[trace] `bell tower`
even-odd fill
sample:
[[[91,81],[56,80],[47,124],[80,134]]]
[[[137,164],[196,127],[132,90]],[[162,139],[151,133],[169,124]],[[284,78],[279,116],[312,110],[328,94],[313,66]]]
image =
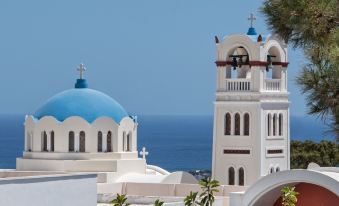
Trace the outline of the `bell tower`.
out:
[[[227,36],[221,42],[216,36],[216,51],[217,80],[216,99],[214,103],[213,159],[212,166],[212,177],[226,185],[251,185],[262,176],[290,168],[289,129],[289,106],[287,86],[287,46],[282,39],[275,35],[265,36],[257,33],[253,25],[255,18],[251,13],[251,26],[246,34],[239,34]]]

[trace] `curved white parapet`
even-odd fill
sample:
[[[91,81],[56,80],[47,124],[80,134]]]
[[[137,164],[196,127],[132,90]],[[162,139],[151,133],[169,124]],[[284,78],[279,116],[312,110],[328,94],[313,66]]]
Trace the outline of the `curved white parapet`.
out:
[[[157,166],[153,165],[146,165],[146,169],[155,171],[156,172],[161,174],[162,175],[168,175],[171,173],[169,172],[168,171],[161,168]]]
[[[339,169],[334,168],[329,171],[330,169],[324,171],[306,170],[300,169],[283,171],[271,174],[263,177],[256,182],[244,192],[236,192],[230,194],[230,206],[244,206],[267,205],[273,205],[279,197],[281,188],[287,185],[295,185],[299,183],[306,183],[316,185],[326,189],[334,194],[338,196],[339,194]]]

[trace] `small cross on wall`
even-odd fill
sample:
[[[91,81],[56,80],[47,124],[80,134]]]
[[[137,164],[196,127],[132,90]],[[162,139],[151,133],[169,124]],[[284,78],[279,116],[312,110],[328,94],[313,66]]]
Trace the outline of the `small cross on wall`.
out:
[[[142,156],[142,159],[146,159],[146,156],[150,153],[148,152],[147,152],[145,147],[143,147],[139,154]]]
[[[86,68],[85,68],[83,63],[81,63],[77,69],[78,72],[79,70],[80,75],[80,79],[83,79],[83,74],[85,70],[86,72]]]

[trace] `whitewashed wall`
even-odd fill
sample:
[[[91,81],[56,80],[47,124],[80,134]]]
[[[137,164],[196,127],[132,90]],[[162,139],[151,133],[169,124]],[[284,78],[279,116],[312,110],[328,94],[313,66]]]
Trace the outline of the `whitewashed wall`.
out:
[[[89,123],[81,117],[76,116],[68,118],[64,121],[60,122],[51,116],[44,117],[39,120],[34,120],[34,116],[27,116],[25,123],[25,151],[27,152],[29,149],[33,152],[42,152],[42,133],[46,131],[49,139],[51,131],[54,131],[55,137],[54,141],[55,143],[54,152],[67,153],[69,148],[68,145],[69,132],[73,131],[75,135],[75,150],[79,151],[79,135],[80,131],[84,131],[86,135],[85,151],[91,153],[97,153],[98,136],[98,132],[101,131],[103,135],[103,151],[105,151],[106,145],[106,140],[108,131],[112,131],[112,138],[113,152],[123,152],[123,131],[127,134],[131,134],[131,151],[134,152],[137,150],[137,124],[129,117],[123,118],[119,124],[110,118],[104,117],[97,118],[93,123]]]
[[[92,174],[88,175],[63,175],[26,177],[16,178],[8,178],[0,180],[0,205],[7,206],[23,206],[21,205],[30,206],[73,206],[77,205],[86,206],[96,206],[97,202],[97,194],[96,175]]]

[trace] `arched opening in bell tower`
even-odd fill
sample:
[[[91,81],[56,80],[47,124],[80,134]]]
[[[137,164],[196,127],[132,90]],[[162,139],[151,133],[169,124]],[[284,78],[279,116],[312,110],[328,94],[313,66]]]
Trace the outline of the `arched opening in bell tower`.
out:
[[[226,59],[227,65],[226,63],[225,77],[226,81],[225,83],[226,91],[247,91],[251,90],[251,83],[250,79],[251,75],[249,60],[250,62],[250,56],[248,51],[245,47],[241,45],[237,45],[226,53]]]
[[[266,69],[266,79],[281,79],[281,65],[278,65],[275,63],[280,62],[281,62],[281,57],[279,49],[276,46],[272,46],[268,51],[266,57],[267,64]]]
[[[230,50],[227,55],[226,59],[228,63],[229,66],[227,67],[226,74],[226,78],[228,79],[232,79],[249,78],[250,74],[249,63],[249,55],[247,50],[243,46],[239,46]]]

